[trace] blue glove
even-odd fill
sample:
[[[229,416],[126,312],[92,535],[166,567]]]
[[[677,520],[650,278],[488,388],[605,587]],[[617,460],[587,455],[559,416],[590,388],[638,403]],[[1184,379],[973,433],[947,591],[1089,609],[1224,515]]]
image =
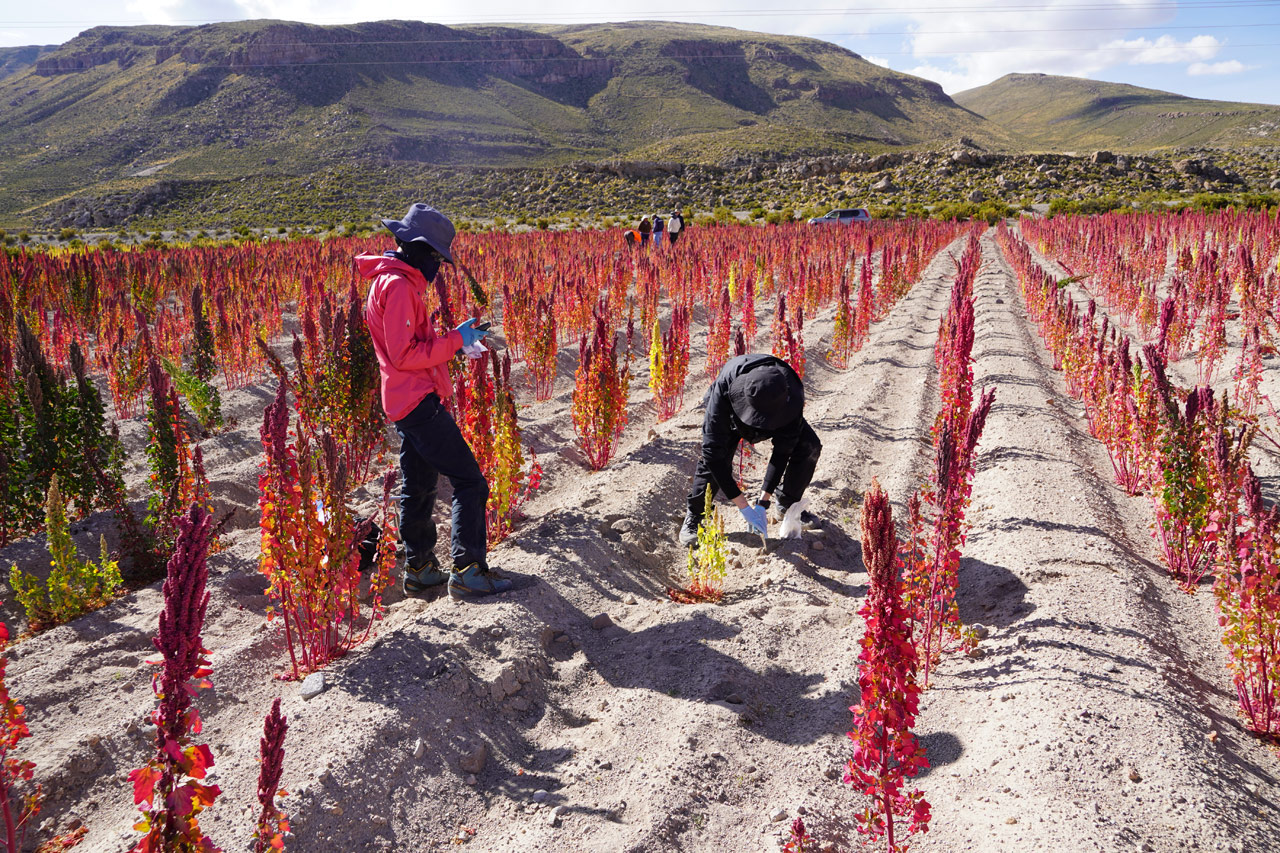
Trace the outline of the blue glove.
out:
[[[488,330],[481,330],[474,328],[475,318],[469,319],[457,326],[457,331],[461,334],[464,348],[470,346],[483,338],[488,334]]]
[[[762,536],[767,536],[767,521],[765,509],[759,506],[748,506],[739,510],[750,529]]]

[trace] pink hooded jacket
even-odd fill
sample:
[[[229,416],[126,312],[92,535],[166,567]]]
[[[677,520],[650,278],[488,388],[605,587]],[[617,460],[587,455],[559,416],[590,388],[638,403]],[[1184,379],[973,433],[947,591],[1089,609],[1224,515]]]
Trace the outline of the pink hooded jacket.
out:
[[[374,279],[368,294],[364,315],[379,360],[383,408],[393,422],[406,417],[430,393],[435,392],[443,399],[450,398],[452,391],[447,364],[462,346],[462,335],[454,329],[441,337],[431,327],[423,296],[427,283],[421,273],[398,258],[381,255],[358,255],[355,260],[360,274],[367,279]]]

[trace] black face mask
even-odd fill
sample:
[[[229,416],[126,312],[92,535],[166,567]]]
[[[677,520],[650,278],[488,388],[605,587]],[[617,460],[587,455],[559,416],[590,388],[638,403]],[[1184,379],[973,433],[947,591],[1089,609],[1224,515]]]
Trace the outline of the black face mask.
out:
[[[443,259],[441,255],[426,243],[421,241],[405,243],[399,243],[397,254],[407,263],[422,273],[428,283],[433,281],[437,274]]]

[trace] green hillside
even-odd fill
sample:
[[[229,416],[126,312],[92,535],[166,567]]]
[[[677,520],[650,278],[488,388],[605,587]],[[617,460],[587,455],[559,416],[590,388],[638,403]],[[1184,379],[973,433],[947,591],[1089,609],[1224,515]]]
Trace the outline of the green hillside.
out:
[[[1176,146],[1210,146],[1275,145],[1280,139],[1280,107],[1258,104],[1203,100],[1129,85],[1041,74],[1009,74],[987,85],[956,94],[954,101],[1046,150],[1105,148],[1129,151],[1143,151]]]
[[[41,57],[57,49],[57,46],[24,46],[20,47],[0,47],[0,79],[19,73],[28,69]]]
[[[746,156],[841,152],[952,143],[962,136],[990,150],[1017,147],[1011,135],[956,104],[931,82],[882,68],[828,42],[706,26],[656,23],[552,27],[509,26],[460,27],[393,21],[326,27],[271,20],[186,27],[102,27],[89,30],[0,81],[0,220],[38,218],[41,208],[79,196],[142,196],[160,185],[235,192],[231,182],[306,176],[323,167],[553,166],[590,159],[672,159],[687,163],[712,163]]]

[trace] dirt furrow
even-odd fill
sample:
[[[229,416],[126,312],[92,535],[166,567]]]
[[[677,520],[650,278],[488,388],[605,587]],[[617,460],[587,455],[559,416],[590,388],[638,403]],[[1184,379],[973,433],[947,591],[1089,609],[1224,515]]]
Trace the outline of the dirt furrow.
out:
[[[284,778],[299,849],[424,849],[451,841],[464,825],[476,827],[475,848],[680,849],[730,836],[741,850],[778,829],[766,813],[821,789],[835,812],[847,807],[845,790],[822,775],[840,763],[852,679],[853,613],[862,590],[850,509],[874,471],[900,493],[924,471],[918,443],[932,415],[932,339],[950,280],[951,261],[943,254],[845,373],[826,368],[821,343],[832,329],[830,310],[806,323],[813,420],[828,444],[814,489],[815,507],[836,522],[825,537],[760,555],[744,532],[730,535],[736,554],[724,606],[684,607],[666,601],[665,586],[683,575],[683,553],[673,541],[697,448],[702,378],[697,359],[682,414],[653,429],[647,407],[637,405],[618,460],[593,475],[555,453],[573,438],[566,416],[568,393],[524,412],[532,440],[558,430],[549,446],[557,475],[530,508],[530,518],[494,558],[520,579],[515,593],[469,607],[417,600],[394,602],[379,637],[330,669],[327,692],[305,704],[294,685],[270,679],[285,663],[283,643],[263,622],[265,581],[255,572],[259,537],[254,526],[233,530],[211,562],[211,601],[204,637],[214,659],[213,689],[199,699],[223,797],[209,812],[205,828],[231,850],[250,835],[260,719],[274,696],[283,694],[291,725]],[[152,749],[150,666],[159,592],[152,587],[14,648],[10,685],[28,706],[33,737],[26,745],[50,796],[44,815],[90,825],[85,850],[127,850],[136,816],[126,776]],[[240,427],[212,441],[210,475],[216,493],[256,482],[256,425],[271,391],[270,384],[226,394],[224,407]],[[550,809],[558,804],[568,831],[549,826]],[[230,502],[252,508],[257,496],[235,493]],[[613,627],[591,628],[599,613],[611,614]],[[648,395],[640,379],[632,395]]]
[[[1210,598],[1183,596],[1154,559],[1143,498],[1127,498],[1113,483],[1105,449],[1088,435],[1078,404],[1069,398],[1024,313],[1014,277],[988,235],[975,291],[977,305],[976,382],[1000,389],[981,444],[972,515],[974,523],[960,577],[961,618],[991,627],[982,658],[948,660],[922,706],[922,730],[934,768],[921,783],[934,805],[934,828],[919,850],[1118,850],[1265,849],[1280,823],[1275,812],[1274,758],[1244,734],[1235,718],[1231,690],[1216,644]]]

